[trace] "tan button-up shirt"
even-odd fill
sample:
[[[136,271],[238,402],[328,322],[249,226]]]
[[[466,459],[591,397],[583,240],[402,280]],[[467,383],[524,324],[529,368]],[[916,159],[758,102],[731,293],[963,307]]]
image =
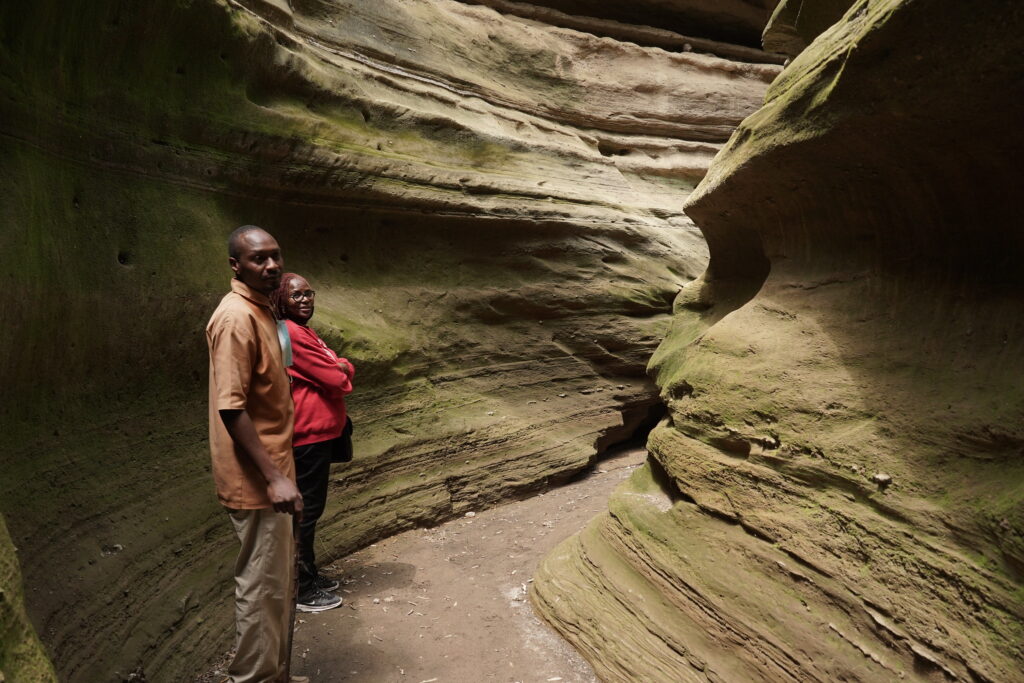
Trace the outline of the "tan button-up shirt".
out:
[[[277,468],[294,481],[295,474],[291,443],[293,434],[293,405],[276,324],[268,297],[233,278],[230,293],[224,296],[207,325],[206,332],[210,355],[209,378],[209,413],[212,468],[218,497],[223,505],[232,509],[255,509],[271,507],[266,481],[254,462],[236,446],[224,426],[219,411],[226,409],[245,409],[252,421],[259,437]]]

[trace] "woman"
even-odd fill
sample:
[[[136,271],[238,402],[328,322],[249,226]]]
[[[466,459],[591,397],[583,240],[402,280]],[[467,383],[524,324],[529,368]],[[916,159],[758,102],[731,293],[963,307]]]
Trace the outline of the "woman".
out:
[[[313,314],[315,294],[306,279],[294,273],[285,273],[272,299],[279,318],[285,320],[291,339],[293,363],[287,370],[292,382],[292,393],[295,409],[295,425],[293,441],[297,483],[303,498],[303,513],[299,528],[299,591],[297,610],[307,612],[317,612],[340,606],[342,598],[331,592],[339,587],[338,582],[320,575],[315,563],[314,540],[316,523],[322,514],[325,506],[332,453],[339,449],[347,418],[344,396],[351,392],[354,367],[347,359],[339,358],[307,324]]]

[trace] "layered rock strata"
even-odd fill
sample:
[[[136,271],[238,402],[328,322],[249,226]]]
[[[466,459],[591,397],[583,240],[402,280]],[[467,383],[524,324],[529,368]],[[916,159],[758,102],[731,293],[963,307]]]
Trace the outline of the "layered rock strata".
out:
[[[500,14],[489,8],[442,1],[375,2],[161,0],[145,3],[48,1],[0,8],[0,156],[3,296],[2,382],[0,506],[19,551],[29,612],[63,680],[119,680],[140,669],[151,681],[182,680],[229,646],[232,614],[229,582],[235,542],[214,497],[208,469],[203,326],[229,280],[223,238],[236,224],[255,223],[269,228],[283,245],[287,267],[306,275],[318,291],[315,327],[358,366],[358,390],[350,399],[358,454],[352,466],[337,470],[321,535],[324,560],[397,531],[544,487],[581,470],[608,444],[629,435],[659,403],[643,367],[670,322],[671,300],[707,263],[703,239],[679,209],[735,125],[755,108],[778,67],[693,52],[673,53]]]
[[[1019,188],[1023,105],[1020,54],[1024,12],[1015,2],[958,5],[926,0],[867,0],[856,3],[796,57],[769,89],[764,107],[741,124],[685,207],[709,241],[710,267],[676,298],[673,327],[650,364],[669,406],[669,419],[651,434],[649,467],[616,493],[607,513],[548,557],[537,574],[532,596],[535,606],[588,657],[604,680],[687,681],[1024,680],[1024,401],[1017,371],[1024,361]]]
[[[702,0],[633,0],[629,2],[608,2],[604,0],[530,0],[526,2],[511,2],[507,0],[471,0],[491,6],[530,5],[553,10],[573,16],[589,17],[611,21],[627,25],[656,27],[681,34],[716,40],[731,44],[758,47],[761,32],[778,0],[717,0],[713,3]]]
[[[588,12],[584,14],[573,14],[557,9],[563,3],[537,3],[514,0],[475,0],[474,4],[483,4],[502,13],[536,21],[553,26],[572,29],[641,45],[658,47],[675,52],[701,52],[748,62],[782,64],[788,54],[785,50],[769,52],[756,47],[755,33],[764,26],[767,11],[774,0],[755,10],[751,21],[742,31],[744,35],[739,42],[727,42],[706,37],[701,33],[681,33],[667,28],[645,7],[637,17],[638,23],[628,23],[607,17],[604,11],[610,7],[606,3],[564,8]],[[677,28],[692,30],[697,28],[691,23]],[[744,12],[749,15],[753,8],[747,5]],[[727,8],[718,8],[722,12],[729,12]],[[614,11],[610,16],[618,16]]]

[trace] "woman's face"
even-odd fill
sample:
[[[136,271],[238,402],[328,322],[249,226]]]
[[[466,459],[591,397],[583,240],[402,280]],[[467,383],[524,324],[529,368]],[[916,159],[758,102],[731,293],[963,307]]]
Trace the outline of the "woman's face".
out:
[[[305,324],[312,316],[314,311],[314,292],[307,281],[300,276],[289,280],[286,291],[285,309],[290,319],[296,322]]]

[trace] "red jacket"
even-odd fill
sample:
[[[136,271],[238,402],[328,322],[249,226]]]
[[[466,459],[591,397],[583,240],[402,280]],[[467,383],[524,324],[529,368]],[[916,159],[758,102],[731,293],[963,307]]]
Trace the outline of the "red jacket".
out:
[[[340,436],[346,421],[346,409],[344,397],[352,391],[352,379],[355,367],[346,359],[338,357],[311,328],[286,320],[291,339],[294,363],[286,369],[292,380],[291,390],[295,409],[295,420],[293,446],[300,446],[329,440]]]

